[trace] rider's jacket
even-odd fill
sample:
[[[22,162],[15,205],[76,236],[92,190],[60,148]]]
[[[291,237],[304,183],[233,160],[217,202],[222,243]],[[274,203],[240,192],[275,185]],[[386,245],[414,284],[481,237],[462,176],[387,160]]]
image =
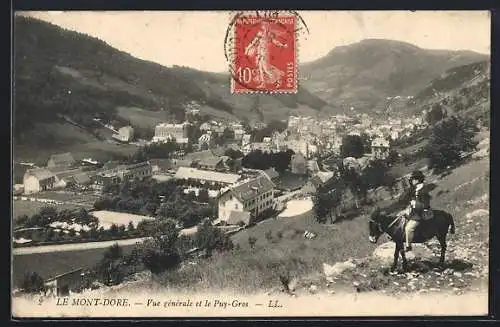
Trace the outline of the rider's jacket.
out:
[[[419,183],[415,187],[411,186],[409,191],[410,193],[409,197],[410,201],[409,210],[410,218],[416,220],[420,220],[423,216],[425,210],[430,208],[430,201],[431,197],[428,189],[424,183]]]

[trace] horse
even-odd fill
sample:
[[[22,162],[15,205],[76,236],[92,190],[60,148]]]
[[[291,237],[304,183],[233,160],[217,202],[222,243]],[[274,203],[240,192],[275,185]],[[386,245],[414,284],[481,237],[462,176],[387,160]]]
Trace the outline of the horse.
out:
[[[379,208],[376,208],[369,218],[369,241],[372,243],[377,243],[379,237],[385,233],[389,235],[391,239],[395,244],[394,260],[391,268],[391,272],[395,272],[400,254],[402,258],[403,272],[407,272],[407,262],[404,249],[406,218],[401,215],[390,215]],[[446,238],[448,233],[455,234],[455,227],[454,220],[452,215],[442,210],[432,209],[433,215],[431,219],[421,221],[415,232],[413,243],[423,243],[435,237],[436,237],[440,244],[441,249],[439,265],[443,270],[444,266],[446,247]]]

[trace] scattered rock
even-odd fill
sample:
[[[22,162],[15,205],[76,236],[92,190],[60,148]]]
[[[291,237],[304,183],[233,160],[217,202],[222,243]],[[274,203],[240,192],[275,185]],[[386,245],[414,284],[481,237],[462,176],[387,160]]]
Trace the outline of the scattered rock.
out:
[[[455,271],[454,273],[453,271],[453,275],[458,278],[460,278],[464,275],[460,272]]]
[[[489,211],[484,209],[477,209],[467,214],[466,217],[468,219],[482,217],[488,216],[489,215]]]
[[[356,265],[352,259],[351,259],[344,262],[337,263],[333,265],[326,264],[328,263],[323,263],[323,271],[327,279],[327,281],[333,281],[333,278],[342,274],[344,271],[356,268]]]

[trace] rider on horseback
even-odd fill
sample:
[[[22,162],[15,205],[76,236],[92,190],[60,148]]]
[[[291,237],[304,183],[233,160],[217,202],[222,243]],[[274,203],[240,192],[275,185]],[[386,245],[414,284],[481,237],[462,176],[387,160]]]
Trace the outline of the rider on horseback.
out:
[[[413,172],[410,178],[410,204],[408,208],[408,219],[405,230],[406,234],[406,251],[410,251],[412,248],[412,244],[414,237],[414,232],[422,220],[425,219],[424,214],[429,211],[430,205],[430,196],[424,185],[425,175],[419,170]]]

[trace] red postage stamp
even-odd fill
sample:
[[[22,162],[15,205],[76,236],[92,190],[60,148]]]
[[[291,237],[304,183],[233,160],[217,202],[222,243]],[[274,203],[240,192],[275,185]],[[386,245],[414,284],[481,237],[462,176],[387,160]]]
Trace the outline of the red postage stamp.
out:
[[[233,72],[231,87],[232,93],[297,93],[298,78],[296,46],[296,15],[282,15],[274,17],[261,17],[257,15],[237,18],[234,24]]]

